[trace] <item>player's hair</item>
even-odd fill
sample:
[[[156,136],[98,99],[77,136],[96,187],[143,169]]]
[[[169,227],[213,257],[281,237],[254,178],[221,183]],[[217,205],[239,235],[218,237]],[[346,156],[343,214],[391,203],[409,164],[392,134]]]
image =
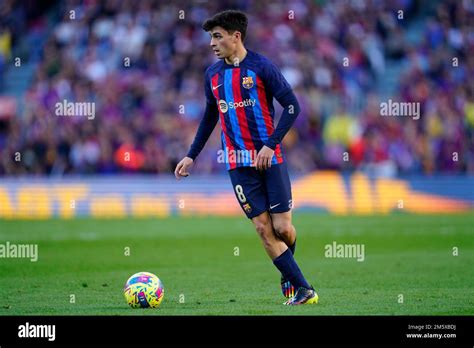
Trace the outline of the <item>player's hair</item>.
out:
[[[236,31],[240,31],[242,42],[243,42],[245,38],[248,22],[247,16],[243,12],[236,10],[226,10],[216,14],[211,18],[208,19],[203,23],[202,28],[206,31],[211,31],[214,27],[219,26],[226,30],[227,32],[232,33]]]

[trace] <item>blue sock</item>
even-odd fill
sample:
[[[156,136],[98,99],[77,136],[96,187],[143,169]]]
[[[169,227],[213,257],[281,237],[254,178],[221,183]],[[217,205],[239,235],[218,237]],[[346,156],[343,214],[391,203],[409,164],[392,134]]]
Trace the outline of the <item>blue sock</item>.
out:
[[[308,288],[312,288],[307,282],[292,255],[291,251],[289,248],[279,256],[273,260],[274,265],[279,269],[285,279],[289,280],[293,286],[297,289],[301,287]]]
[[[296,242],[296,238],[294,242],[291,246],[288,246],[288,247],[291,251],[293,255],[295,254]]]

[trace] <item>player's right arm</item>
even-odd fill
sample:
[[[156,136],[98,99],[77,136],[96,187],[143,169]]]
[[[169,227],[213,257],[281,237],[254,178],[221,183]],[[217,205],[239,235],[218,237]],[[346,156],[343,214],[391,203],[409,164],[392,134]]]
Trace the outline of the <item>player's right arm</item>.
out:
[[[205,111],[194,140],[187,155],[177,164],[174,174],[177,179],[188,176],[189,174],[188,170],[192,165],[195,159],[202,150],[213,131],[217,123],[219,116],[216,102],[211,90],[207,72],[206,73],[205,91],[206,97],[206,106]]]

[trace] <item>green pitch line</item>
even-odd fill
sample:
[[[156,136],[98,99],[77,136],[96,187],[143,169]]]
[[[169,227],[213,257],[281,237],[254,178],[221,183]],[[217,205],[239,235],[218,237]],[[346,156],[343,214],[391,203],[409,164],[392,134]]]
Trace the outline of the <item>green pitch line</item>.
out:
[[[61,315],[329,315],[358,315],[381,314],[409,315],[474,314],[474,215],[426,216],[405,215],[341,217],[318,214],[295,214],[294,221],[298,234],[296,259],[310,283],[314,285],[320,297],[319,305],[286,307],[279,288],[279,274],[267,257],[250,222],[244,218],[190,218],[98,220],[91,219],[33,221],[0,221],[0,243],[38,244],[38,261],[33,263],[28,259],[0,258],[0,315],[56,314]],[[160,309],[130,309],[123,298],[122,287],[129,276],[139,271],[148,271],[158,275],[165,285],[165,297]],[[325,258],[325,245],[364,244],[364,261],[359,262],[354,258]]]

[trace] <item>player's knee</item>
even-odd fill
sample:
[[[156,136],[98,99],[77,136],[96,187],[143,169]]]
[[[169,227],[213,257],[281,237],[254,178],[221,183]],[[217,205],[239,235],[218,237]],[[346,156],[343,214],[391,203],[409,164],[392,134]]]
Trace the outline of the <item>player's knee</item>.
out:
[[[270,219],[266,218],[262,218],[255,221],[254,222],[257,233],[264,242],[269,239],[271,232],[271,223]]]
[[[260,237],[262,237],[262,238],[268,235],[269,233],[270,223],[268,222],[259,222],[255,224],[255,226],[256,230]]]
[[[277,235],[284,239],[285,240],[291,239],[293,236],[294,232],[294,228],[291,222],[281,222],[273,225],[273,228]]]

